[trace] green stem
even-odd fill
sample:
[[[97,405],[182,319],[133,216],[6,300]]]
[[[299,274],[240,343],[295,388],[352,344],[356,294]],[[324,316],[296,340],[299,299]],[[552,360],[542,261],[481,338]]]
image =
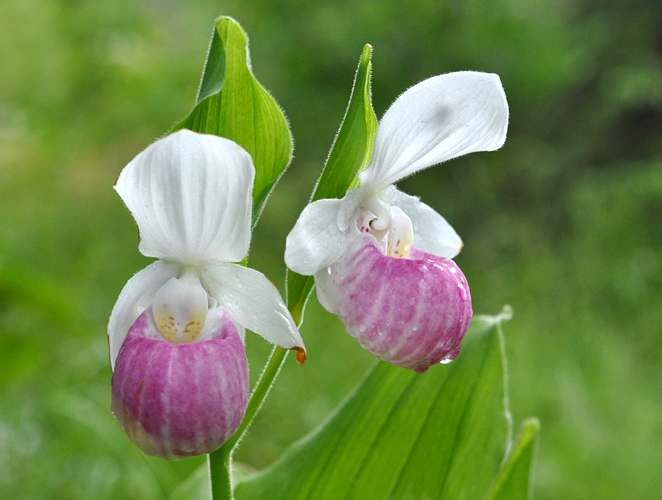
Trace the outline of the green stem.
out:
[[[272,386],[274,381],[282,366],[286,357],[288,350],[281,347],[275,347],[266,366],[265,367],[251,395],[243,421],[236,433],[225,443],[221,449],[226,448],[232,449],[243,436],[255,416],[260,408]]]
[[[289,351],[281,347],[276,347],[272,352],[271,356],[256,385],[251,395],[243,421],[236,433],[220,448],[210,454],[208,458],[212,496],[213,500],[233,500],[231,463],[233,449],[245,433],[248,427],[259,410],[284,362]]]
[[[287,356],[288,350],[281,347],[276,346],[272,352],[270,357],[250,397],[244,418],[236,433],[220,448],[208,455],[212,500],[233,500],[232,477],[231,463],[233,449],[243,436],[262,405],[272,386]],[[296,324],[300,326],[305,298],[288,307]]]
[[[208,463],[211,492],[211,498],[214,500],[233,500],[233,493],[231,481],[231,454],[222,452],[222,448],[208,455]]]

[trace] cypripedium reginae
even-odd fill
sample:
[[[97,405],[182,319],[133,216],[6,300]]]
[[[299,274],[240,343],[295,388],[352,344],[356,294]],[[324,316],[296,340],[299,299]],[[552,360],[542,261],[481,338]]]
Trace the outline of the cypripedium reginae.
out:
[[[182,130],[154,143],[137,156],[122,170],[115,187],[136,220],[141,237],[139,250],[146,256],[160,259],[138,273],[126,283],[113,309],[108,326],[112,379],[112,411],[129,437],[147,454],[174,459],[211,452],[220,447],[238,428],[246,412],[249,390],[248,368],[243,342],[245,328],[254,331],[273,344],[298,351],[298,361],[305,359],[304,344],[292,319],[275,286],[263,274],[236,263],[245,259],[250,245],[251,197],[255,171],[250,155],[238,145],[228,139]]]
[[[359,176],[360,187],[349,190],[342,199],[324,199],[313,202],[305,208],[287,239],[285,261],[290,269],[304,275],[314,275],[318,299],[325,308],[339,317],[348,331],[362,346],[389,363],[423,372],[435,363],[451,361],[457,356],[472,315],[470,291],[463,273],[452,260],[462,249],[462,240],[441,215],[415,197],[398,190],[394,183],[422,169],[471,152],[496,150],[505,143],[509,107],[498,75],[475,72],[457,72],[430,78],[407,90],[390,107],[378,125],[371,160]]]

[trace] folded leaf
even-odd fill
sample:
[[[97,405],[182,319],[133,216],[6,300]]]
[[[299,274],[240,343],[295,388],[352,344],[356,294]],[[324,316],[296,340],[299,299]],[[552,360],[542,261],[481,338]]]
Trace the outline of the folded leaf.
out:
[[[303,499],[396,499],[444,498],[483,499],[498,475],[507,448],[511,430],[505,399],[505,373],[503,343],[499,317],[476,316],[473,321],[459,357],[449,365],[435,366],[422,375],[380,362],[354,393],[334,415],[316,430],[292,446],[274,465],[238,484],[235,493],[237,500],[265,498],[286,500]]]
[[[173,127],[172,132],[185,128],[201,133],[212,134],[231,139],[245,149],[252,157],[256,172],[253,195],[253,227],[256,222],[273,187],[290,162],[293,148],[290,130],[284,114],[274,99],[256,80],[251,70],[247,35],[234,19],[220,16],[216,23],[195,106],[189,115]]]
[[[349,188],[357,187],[358,173],[369,163],[377,127],[377,120],[372,108],[370,79],[372,46],[365,45],[356,74],[348,107],[320,178],[312,196],[311,201],[327,198],[343,198]],[[304,277],[288,269],[287,277],[288,305],[290,310],[299,312],[303,318],[303,309],[313,287],[313,276]]]
[[[527,500],[531,498],[531,475],[538,433],[540,425],[538,420],[533,417],[523,422],[518,441],[503,467],[501,472],[490,493],[486,500]]]

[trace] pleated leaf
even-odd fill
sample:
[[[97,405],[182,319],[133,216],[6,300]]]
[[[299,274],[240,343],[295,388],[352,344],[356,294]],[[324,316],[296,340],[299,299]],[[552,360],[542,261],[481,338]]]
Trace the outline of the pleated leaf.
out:
[[[350,188],[356,187],[358,183],[358,173],[369,164],[377,127],[377,120],[371,104],[371,61],[372,47],[365,44],[356,74],[348,107],[317,185],[311,197],[311,201],[326,198],[342,198]],[[303,276],[288,270],[287,277],[288,305],[298,323],[302,317],[305,304],[315,282],[312,277]]]
[[[380,362],[335,414],[309,435],[293,445],[273,466],[237,484],[236,500],[268,498],[272,500],[314,499],[318,500],[429,499],[484,499],[497,478],[510,440],[511,426],[506,406],[504,349],[500,323],[502,317],[474,317],[458,358],[450,364],[434,366],[425,375]]]
[[[271,191],[291,160],[293,147],[290,130],[284,114],[274,99],[256,80],[251,69],[247,35],[234,19],[222,16],[216,22],[195,106],[189,115],[176,125],[171,132],[184,128],[202,133],[213,134],[233,140],[251,154],[256,170],[253,197],[253,226],[257,220]]]
[[[532,471],[538,433],[540,425],[538,420],[533,417],[523,422],[517,444],[508,458],[487,500],[529,500],[531,496]]]

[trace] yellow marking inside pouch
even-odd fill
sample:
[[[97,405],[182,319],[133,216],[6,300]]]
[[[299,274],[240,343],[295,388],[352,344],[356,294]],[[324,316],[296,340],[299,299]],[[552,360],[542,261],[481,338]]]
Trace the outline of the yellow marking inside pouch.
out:
[[[152,306],[154,320],[159,330],[166,339],[173,343],[188,343],[196,339],[205,324],[208,308],[208,297],[197,276],[185,271],[181,278],[172,278],[157,291]]]

